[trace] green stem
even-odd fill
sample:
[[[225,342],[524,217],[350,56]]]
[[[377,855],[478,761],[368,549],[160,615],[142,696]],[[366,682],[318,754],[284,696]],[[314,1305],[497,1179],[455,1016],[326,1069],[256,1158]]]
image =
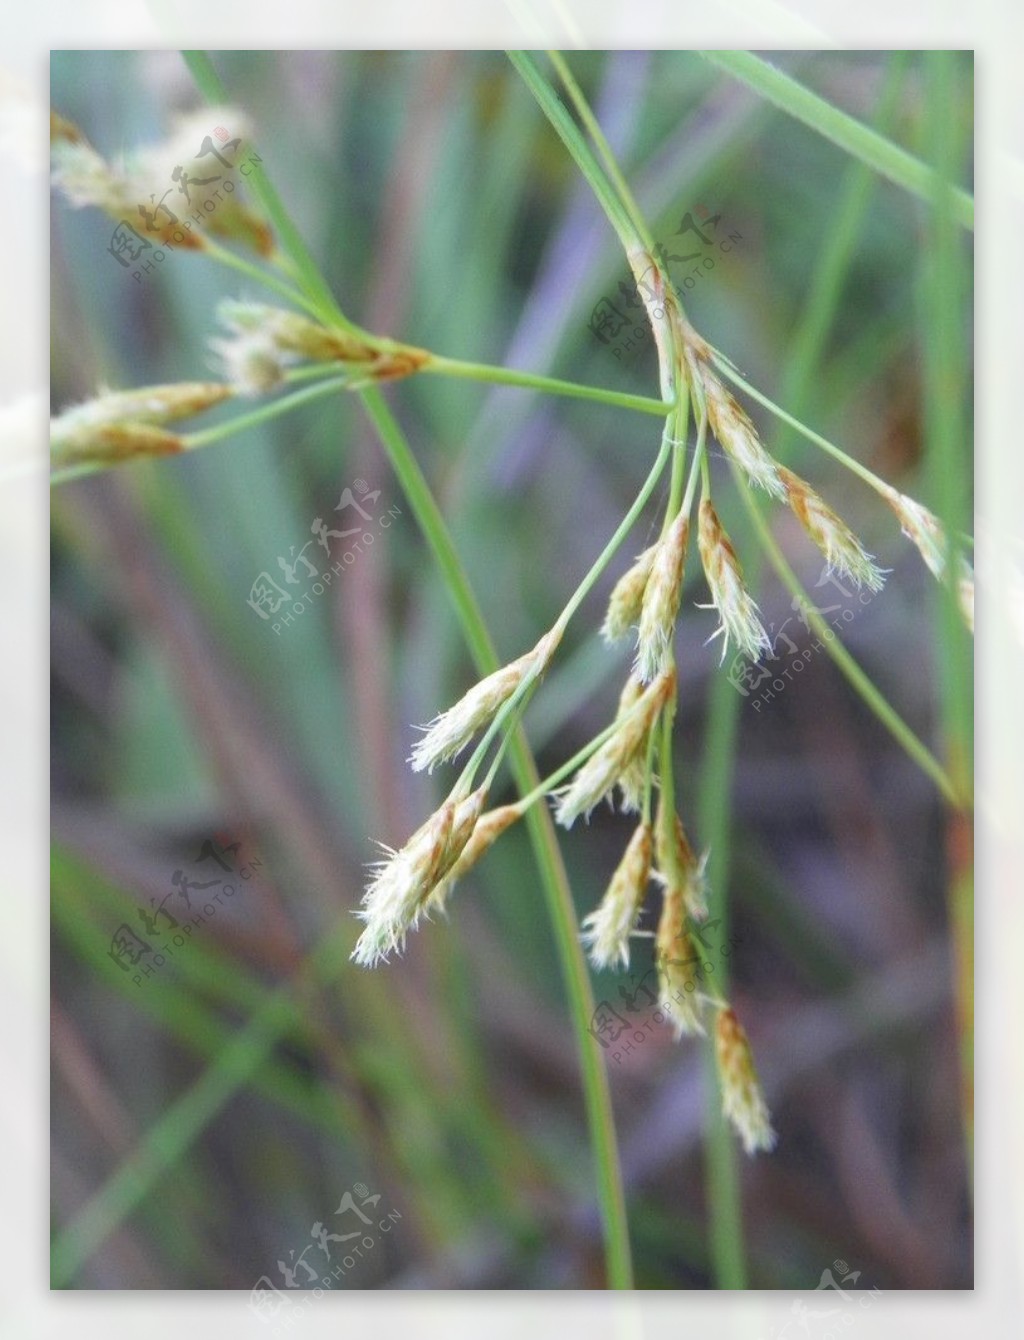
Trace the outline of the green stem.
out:
[[[295,276],[320,318],[328,324],[338,324],[354,333],[359,328],[344,315],[267,173],[255,170],[246,181],[262,205],[282,249],[290,257],[295,269]],[[186,50],[181,53],[199,89],[210,103],[228,103],[227,93],[206,51]]]
[[[597,559],[571,596],[551,631],[562,633],[629,533],[650,497],[664,469],[672,446],[671,417],[666,423],[658,456],[636,498]],[[493,741],[516,713],[521,714],[538,683],[542,670],[531,669],[492,720],[461,774],[457,788],[460,794],[468,793],[476,773]]]
[[[625,1200],[617,1149],[613,1111],[607,1077],[589,1031],[596,1005],[583,952],[578,938],[576,914],[553,823],[546,806],[532,806],[526,816],[561,962],[581,1066],[585,1105],[596,1166],[599,1204],[602,1216],[609,1288],[632,1289],[632,1268]],[[362,392],[365,406],[387,450],[399,482],[443,576],[477,668],[482,675],[492,673],[500,664],[462,564],[422,471],[377,387]],[[511,743],[511,764],[521,796],[527,796],[537,788],[540,779],[522,731],[517,731]]]
[[[610,391],[600,387],[589,386],[521,371],[460,360],[432,354],[429,361],[418,370],[422,373],[433,373],[493,384],[504,384],[523,387],[558,395],[595,401],[614,406],[664,417],[672,407],[664,401],[632,394]]]
[[[784,585],[799,601],[822,644],[859,696],[893,736],[905,751],[931,779],[945,798],[955,805],[956,792],[950,779],[941,764],[892,707],[845,648],[837,635],[814,605],[784,556],[748,487],[734,467],[733,473],[737,488],[757,531],[761,544]]]
[[[719,931],[722,942],[729,936],[730,908],[727,893],[731,864],[731,791],[740,698],[724,674],[712,677],[707,731],[700,773],[697,822],[702,846],[708,850],[709,917],[722,919]],[[710,1223],[709,1228],[711,1258],[715,1282],[721,1289],[745,1289],[747,1280],[738,1158],[735,1138],[723,1114],[721,1088],[713,1036],[707,1037],[702,1048],[706,1092],[709,1096],[704,1151]],[[728,962],[720,957],[717,980],[718,990],[725,999],[728,994]]]
[[[589,146],[580,134],[564,105],[541,73],[530,52],[508,51],[508,58],[521,76],[591,187],[628,254],[643,246],[643,240],[620,202],[616,193]]]
[[[189,450],[207,446],[254,427],[293,410],[303,404],[331,393],[347,389],[348,377],[335,377],[291,393],[247,413],[238,415],[222,424],[185,436],[183,440]]]
[[[287,283],[224,247],[207,238],[202,253],[224,265],[235,270],[251,280],[269,289],[285,300],[304,309],[315,318],[321,319],[322,315],[320,307],[306,298],[303,294]]]
[[[896,184],[922,199],[931,200],[937,178],[932,168],[876,131],[833,105],[792,78],[748,51],[702,51],[702,55],[710,62],[743,82],[767,100]],[[974,220],[974,198],[961,188],[950,188],[951,215],[959,225],[973,230]]]
[[[594,114],[575,79],[563,55],[558,50],[549,50],[547,54],[555,67],[582,121],[595,145],[626,212],[641,241],[649,252],[653,251],[654,239],[629,185]]]

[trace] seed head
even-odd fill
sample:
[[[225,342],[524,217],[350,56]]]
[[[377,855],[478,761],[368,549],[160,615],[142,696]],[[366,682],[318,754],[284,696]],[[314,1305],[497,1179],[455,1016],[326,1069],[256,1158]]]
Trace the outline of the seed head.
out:
[[[428,898],[428,910],[444,911],[447,900],[456,883],[470,871],[502,833],[521,816],[522,812],[517,804],[510,804],[485,813],[479,818],[466,845]]]
[[[597,969],[629,964],[629,936],[635,928],[650,875],[653,840],[651,825],[642,822],[636,829],[597,909],[589,914],[582,923],[583,937],[591,961]]]
[[[601,632],[607,643],[613,643],[625,637],[633,626],[639,622],[645,590],[658,547],[653,544],[641,554],[613,588]]]
[[[633,811],[639,813],[642,807],[647,785],[647,770],[646,763],[649,734],[649,730],[639,748],[624,768],[617,782],[621,798],[621,809],[625,812]],[[616,714],[616,721],[627,715],[643,694],[645,686],[631,674],[627,679],[620,696]]]
[[[716,1058],[723,1098],[723,1113],[737,1131],[747,1154],[752,1155],[759,1150],[769,1151],[775,1146],[777,1136],[771,1125],[768,1111],[759,1083],[747,1035],[733,1010],[727,1007],[720,1010],[716,1022]]]
[[[946,567],[947,549],[945,532],[938,518],[927,508],[890,486],[885,486],[883,495],[898,518],[903,532],[916,546],[926,564],[938,581],[943,582]],[[961,555],[958,584],[958,595],[961,612],[970,631],[974,633],[974,573],[971,563]]]
[[[362,909],[356,914],[367,923],[350,957],[360,965],[373,967],[391,953],[403,949],[407,932],[415,927],[427,908],[429,896],[441,880],[450,873],[469,841],[486,799],[482,787],[460,803],[450,798],[413,835],[397,853],[387,848],[388,860],[377,863],[375,874],[364,894]]]
[[[590,811],[613,790],[631,763],[645,746],[648,734],[661,708],[675,690],[675,672],[670,670],[663,673],[641,693],[631,715],[621,719],[615,732],[579,769],[570,784],[556,795],[556,821],[568,829],[581,813],[589,816]]]
[[[423,737],[415,744],[409,761],[414,771],[432,770],[436,764],[455,758],[478,730],[485,726],[520,685],[528,672],[542,673],[553,655],[560,637],[552,629],[530,652],[489,675],[473,687],[453,706],[430,722]]]
[[[699,366],[709,423],[714,435],[730,458],[742,469],[750,481],[776,498],[785,499],[785,491],[777,465],[761,443],[753,423],[720,379],[703,362]]]
[[[760,620],[757,606],[744,585],[741,565],[729,538],[722,527],[711,501],[705,498],[700,504],[698,542],[701,559],[712,597],[712,605],[700,608],[715,608],[722,622],[713,637],[723,636],[722,662],[731,638],[739,649],[754,662],[771,651],[771,641]]]
[[[114,462],[144,455],[161,455],[185,450],[183,438],[157,425],[193,416],[231,396],[232,388],[220,383],[189,382],[150,387],[121,392],[104,389],[93,399],[68,409],[51,421],[51,460],[54,467],[93,462]]]
[[[659,803],[656,830],[656,871],[654,877],[666,890],[674,889],[681,893],[685,912],[696,920],[703,920],[708,916],[706,869],[708,853],[704,853],[699,859],[695,856],[679,815],[666,806],[662,797]]]
[[[658,544],[643,595],[634,672],[641,683],[649,683],[665,666],[670,654],[681,595],[683,570],[689,530],[688,517],[681,511],[670,526],[664,537]]]
[[[787,469],[779,466],[779,473],[784,485],[790,506],[807,533],[825,557],[830,571],[845,576],[859,587],[866,587],[872,591],[880,591],[884,583],[884,576],[850,529],[806,481]]]
[[[705,1030],[701,1019],[702,1003],[697,970],[700,960],[685,926],[685,906],[682,891],[675,887],[666,887],[655,939],[655,956],[659,988],[659,1006],[671,1017],[674,1034],[677,1040],[685,1034],[703,1034]]]

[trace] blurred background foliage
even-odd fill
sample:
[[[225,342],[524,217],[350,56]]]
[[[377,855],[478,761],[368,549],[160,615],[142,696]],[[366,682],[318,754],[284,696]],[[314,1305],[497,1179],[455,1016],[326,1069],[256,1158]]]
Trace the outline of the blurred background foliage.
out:
[[[247,1289],[295,1262],[349,1190],[362,1186],[396,1217],[337,1288],[600,1288],[600,1227],[559,969],[525,833],[514,827],[452,898],[450,917],[415,934],[403,959],[369,974],[348,963],[365,865],[378,839],[398,845],[440,800],[444,778],[413,777],[405,764],[415,730],[474,680],[446,595],[358,400],[338,395],[184,458],[140,463],[59,488],[53,497],[53,1282],[61,1287]],[[971,1227],[952,1000],[943,813],[934,789],[860,703],[822,652],[767,705],[742,697],[718,667],[703,585],[690,562],[680,624],[677,776],[683,815],[703,843],[716,830],[733,934],[732,996],[750,1032],[780,1139],[776,1153],[740,1164],[750,1285],[812,1288],[837,1257],[881,1288],[971,1287]],[[626,278],[625,262],[586,185],[501,54],[232,52],[214,58],[235,103],[251,117],[260,154],[346,312],[367,327],[446,354],[657,396],[651,341],[618,356],[588,328],[593,308]],[[921,334],[923,207],[689,52],[574,53],[572,63],[661,242],[675,247],[684,214],[707,211],[743,239],[683,296],[691,322],[757,385],[908,493],[935,507],[923,461]],[[446,514],[502,657],[516,657],[550,625],[635,494],[658,446],[658,420],[615,408],[423,376],[386,392]],[[107,254],[111,221],[54,200],[51,378],[55,411],[95,391],[208,376],[216,301],[259,291],[204,256],[176,252],[138,283]],[[608,1049],[639,1287],[711,1288],[704,1164],[705,1097],[700,1048],[654,1026],[632,1050]],[[844,628],[847,645],[919,735],[941,748],[932,580],[873,493],[758,412],[765,439],[827,496],[892,576]],[[165,136],[173,114],[202,104],[177,54],[87,51],[53,54],[52,103],[109,156]],[[576,620],[526,724],[545,774],[607,722],[626,662],[595,637],[610,585],[658,522],[653,506]],[[246,604],[251,585],[360,479],[399,515],[292,624],[277,633]],[[772,59],[860,120],[875,122],[889,77],[888,134],[923,153],[927,117],[921,56],[872,53],[777,54]],[[108,953],[116,929],[171,893],[176,871],[237,889],[141,984]],[[581,916],[596,902],[630,832],[625,818],[604,810],[561,842]],[[855,604],[817,581],[821,563],[787,514],[770,519],[788,558],[823,606]],[[768,623],[809,647],[786,591],[766,573],[757,592]],[[715,500],[753,578],[760,571],[745,517],[724,476]],[[970,144],[972,61],[958,55],[952,117]],[[969,274],[955,334],[970,376]],[[614,1003],[627,976],[598,976],[596,996]],[[209,840],[235,873],[194,863]]]

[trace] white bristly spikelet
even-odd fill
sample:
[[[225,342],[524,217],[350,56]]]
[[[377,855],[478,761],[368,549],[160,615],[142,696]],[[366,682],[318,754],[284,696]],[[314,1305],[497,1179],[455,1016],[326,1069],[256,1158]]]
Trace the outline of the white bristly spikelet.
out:
[[[478,730],[485,726],[520,685],[529,671],[538,674],[543,672],[555,651],[560,635],[556,630],[550,630],[530,652],[489,675],[475,685],[456,703],[429,723],[422,738],[416,742],[409,760],[414,771],[431,770],[439,763],[453,759],[462,751]]]
[[[716,1058],[723,1099],[723,1113],[737,1131],[747,1154],[752,1155],[759,1150],[771,1151],[776,1142],[776,1135],[771,1125],[769,1114],[761,1089],[746,1033],[733,1010],[726,1007],[720,1010],[716,1022]]]
[[[721,381],[704,363],[699,365],[709,423],[713,433],[727,454],[746,475],[749,480],[780,500],[785,498],[785,490],[776,463],[763,446],[750,419]]]
[[[659,545],[652,545],[637,557],[632,565],[616,584],[611,593],[601,633],[606,642],[613,643],[627,636],[631,628],[639,622],[646,587]]]
[[[555,816],[558,823],[567,828],[582,814],[589,816],[591,811],[621,780],[629,765],[645,746],[648,734],[661,708],[675,690],[675,672],[670,669],[661,675],[641,693],[630,715],[623,717],[615,732],[577,771],[570,784],[556,795]]]
[[[744,585],[741,566],[730,540],[722,527],[711,500],[703,499],[699,511],[698,545],[703,567],[712,597],[712,606],[699,606],[717,610],[722,624],[711,637],[723,636],[722,662],[731,639],[750,660],[755,661],[771,651],[771,641],[759,617],[757,606]]]
[[[807,482],[787,469],[779,466],[779,473],[785,487],[790,507],[807,533],[825,557],[830,571],[846,577],[856,585],[877,592],[884,586],[884,576],[852,531]]]
[[[429,898],[440,882],[450,875],[471,838],[486,800],[486,790],[481,788],[461,801],[450,798],[416,831],[403,848],[396,852],[388,850],[388,860],[376,864],[376,872],[365,892],[358,915],[366,924],[351,956],[360,965],[372,967],[392,953],[403,948],[407,934],[429,910]]]
[[[703,920],[708,916],[706,870],[708,852],[697,858],[689,842],[679,815],[669,808],[661,799],[659,803],[656,827],[656,868],[654,877],[665,889],[676,888],[682,895],[685,911],[696,920]]]
[[[51,463],[57,467],[88,462],[116,461],[144,455],[160,455],[184,450],[185,444],[180,436],[163,428],[164,424],[196,415],[233,395],[231,386],[209,382],[187,382],[140,388],[128,391],[113,391],[102,388],[96,398],[67,409],[50,422]]]
[[[670,654],[681,595],[683,570],[690,524],[686,515],[680,511],[658,544],[642,599],[634,673],[641,683],[649,683],[663,669]]]
[[[929,509],[890,486],[886,486],[883,495],[897,516],[904,534],[912,541],[936,579],[943,582],[946,564],[946,540],[944,530],[939,520]],[[961,554],[958,593],[960,609],[970,631],[974,633],[974,574],[972,564]]]
[[[647,784],[647,736],[624,768],[617,782],[621,799],[621,809],[625,812],[640,812],[643,802]],[[615,719],[623,718],[639,700],[644,691],[644,686],[631,674],[627,679],[620,695]]]
[[[428,910],[444,911],[448,897],[457,882],[470,871],[504,831],[521,817],[522,811],[517,804],[509,804],[483,814],[474,826],[469,840],[458,857],[447,871],[428,899]]]
[[[660,1007],[669,1015],[676,1040],[687,1034],[703,1034],[705,1030],[701,1018],[703,999],[700,991],[697,970],[699,956],[685,927],[686,906],[680,888],[669,886],[664,891],[662,909],[655,937],[655,961],[657,969]]]
[[[629,938],[636,925],[649,879],[653,844],[652,830],[649,823],[641,823],[636,829],[597,909],[589,914],[582,923],[582,938],[592,964],[599,969],[629,964]]]

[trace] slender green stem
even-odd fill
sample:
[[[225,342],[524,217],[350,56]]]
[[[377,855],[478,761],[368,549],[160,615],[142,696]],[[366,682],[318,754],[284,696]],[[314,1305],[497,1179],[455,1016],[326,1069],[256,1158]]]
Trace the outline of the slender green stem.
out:
[[[606,1073],[589,1032],[596,1005],[582,948],[578,940],[575,910],[552,821],[546,806],[532,806],[526,816],[554,932],[567,992],[582,1071],[585,1104],[597,1170],[599,1203],[602,1214],[609,1288],[632,1288],[632,1267],[624,1192],[616,1144],[614,1117]],[[383,441],[409,504],[440,568],[479,672],[488,675],[500,665],[468,580],[438,507],[416,460],[377,387],[364,390],[363,401]],[[539,786],[539,776],[522,732],[517,731],[511,745],[511,764],[521,796],[529,795]]]
[[[592,151],[577,129],[564,105],[541,73],[530,52],[510,51],[506,54],[532,93],[591,187],[628,254],[643,246],[643,241]]]
[[[290,412],[301,405],[335,392],[347,389],[348,377],[334,377],[283,396],[248,413],[238,415],[222,424],[185,436],[183,440],[189,450],[207,446],[257,426],[276,417]]]
[[[669,452],[673,447],[670,418],[666,423],[658,456],[636,498],[597,559],[579,584],[558,618],[552,630],[561,636],[579,607],[620,547],[635,523],[654,490],[667,462]],[[472,785],[475,774],[498,732],[505,731],[514,713],[521,713],[538,683],[543,667],[529,672],[492,720],[465,767],[458,783],[460,792],[468,790]]]
[[[580,118],[594,143],[622,204],[640,239],[649,252],[653,250],[655,240],[597,119],[583,94],[562,53],[556,50],[548,50],[548,55],[560,77]]]
[[[722,920],[719,929],[720,943],[729,935],[731,909],[727,895],[731,865],[731,794],[740,698],[725,675],[714,675],[711,682],[708,722],[700,773],[697,821],[701,844],[708,852],[709,917]],[[715,1282],[722,1289],[746,1289],[747,1279],[738,1157],[735,1138],[722,1112],[721,1087],[713,1036],[709,1036],[702,1046],[705,1087],[709,1098],[704,1148],[709,1214],[710,1251]],[[728,961],[721,956],[716,969],[718,989],[723,998],[728,996]]]
[[[799,601],[822,644],[854,689],[906,752],[931,779],[946,799],[955,804],[956,792],[950,779],[941,764],[892,707],[846,649],[835,632],[814,605],[784,556],[748,487],[734,467],[733,474],[740,495],[753,522],[763,548],[783,583]]]
[[[354,332],[359,329],[342,312],[333,293],[322,276],[301,234],[292,220],[268,174],[263,171],[254,171],[246,180],[262,205],[279,243],[294,265],[295,277],[322,320]],[[228,102],[227,94],[207,51],[189,50],[181,52],[195,81],[205,98],[213,104]]]
[[[267,288],[290,303],[303,308],[312,316],[321,319],[323,314],[320,307],[306,298],[301,292],[271,273],[250,262],[206,237],[203,253],[222,264],[235,270],[251,280]]]
[[[833,105],[783,72],[748,51],[702,51],[702,55],[713,64],[742,81],[767,100],[896,184],[922,199],[931,200],[937,175],[932,168],[876,131]],[[963,228],[974,229],[974,198],[961,188],[950,188],[951,215]]]
[[[664,417],[672,406],[661,400],[589,386],[527,372],[465,361],[432,354],[430,360],[419,371],[423,373],[432,373],[488,383],[513,385],[558,395],[596,401],[609,405]]]

